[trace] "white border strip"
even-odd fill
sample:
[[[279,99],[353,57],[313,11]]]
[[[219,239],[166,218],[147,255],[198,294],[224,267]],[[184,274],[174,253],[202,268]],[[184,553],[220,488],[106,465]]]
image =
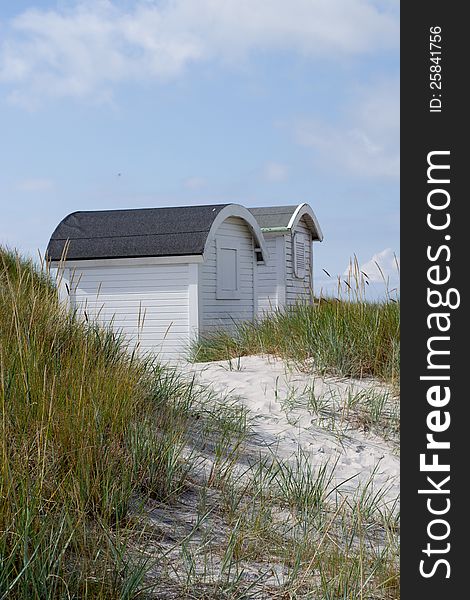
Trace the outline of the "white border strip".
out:
[[[183,255],[181,256],[142,257],[134,258],[113,258],[101,259],[79,260],[51,261],[50,264],[51,268],[79,268],[88,267],[119,266],[151,265],[166,264],[179,264],[183,263],[190,264],[197,264],[203,262],[203,255]]]

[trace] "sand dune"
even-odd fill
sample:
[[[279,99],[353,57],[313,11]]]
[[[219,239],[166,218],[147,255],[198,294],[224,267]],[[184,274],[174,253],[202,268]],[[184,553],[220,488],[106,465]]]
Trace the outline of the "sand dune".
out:
[[[373,477],[373,489],[383,491],[382,501],[392,506],[399,494],[399,461],[396,435],[380,434],[380,419],[385,419],[399,405],[388,386],[373,379],[344,379],[303,373],[282,360],[271,357],[250,356],[232,360],[188,365],[189,371],[196,373],[199,382],[210,385],[219,394],[244,404],[252,420],[252,433],[248,439],[246,452],[258,457],[261,452],[270,453],[280,459],[293,460],[301,449],[315,467],[324,464],[335,465],[334,480],[336,484],[347,481],[339,490],[342,494],[353,494]],[[372,411],[371,419],[378,418],[374,428],[364,415],[367,410]],[[376,418],[379,408],[382,413]]]

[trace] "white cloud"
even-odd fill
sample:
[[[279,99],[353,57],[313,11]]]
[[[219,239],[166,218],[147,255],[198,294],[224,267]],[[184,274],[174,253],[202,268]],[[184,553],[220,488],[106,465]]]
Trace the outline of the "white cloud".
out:
[[[17,183],[15,187],[18,191],[27,192],[42,192],[49,191],[55,188],[55,184],[53,180],[47,179],[27,179]]]
[[[398,282],[399,276],[400,260],[390,248],[387,248],[373,255],[372,258],[360,266],[360,271],[366,276],[366,280],[370,283]],[[349,265],[343,275],[347,278],[351,270],[354,270],[354,266]]]
[[[185,188],[193,190],[197,190],[202,188],[206,186],[206,181],[204,178],[198,177],[189,177],[183,181],[183,184]]]
[[[165,79],[176,76],[192,63],[206,60],[233,61],[244,57],[254,50],[289,50],[311,57],[321,57],[326,60],[370,52],[398,45],[398,21],[395,8],[386,0],[252,0],[174,0],[170,2],[138,2],[128,11],[123,10],[110,0],[81,1],[75,3],[71,9],[42,10],[31,9],[11,20],[4,29],[4,40],[0,48],[0,81],[8,85],[10,100],[28,106],[49,97],[78,97],[96,101],[110,98],[114,84]]]
[[[398,178],[399,174],[399,83],[397,79],[392,79],[361,90],[352,104],[335,124],[329,124],[315,118],[298,121],[294,127],[294,135],[297,142],[313,149],[317,160],[320,164],[335,169],[339,168],[353,175],[363,177],[375,177]]]
[[[287,165],[280,163],[273,162],[269,162],[264,166],[263,173],[264,178],[268,181],[273,183],[285,181],[288,177],[289,173],[289,169]]]

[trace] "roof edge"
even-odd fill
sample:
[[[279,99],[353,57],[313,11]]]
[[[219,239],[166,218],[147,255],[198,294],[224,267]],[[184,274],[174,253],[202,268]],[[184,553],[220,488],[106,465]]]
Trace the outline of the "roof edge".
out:
[[[204,257],[206,254],[206,250],[208,247],[208,243],[214,239],[216,231],[223,221],[232,216],[242,218],[246,222],[256,241],[257,245],[260,249],[264,260],[268,262],[269,258],[269,254],[263,234],[255,217],[248,209],[239,204],[232,203],[225,206],[217,215],[212,224],[207,237],[204,250]]]
[[[316,216],[312,209],[308,203],[303,203],[298,205],[291,218],[288,224],[287,228],[291,231],[295,229],[299,222],[302,217],[307,217],[306,221],[311,231],[313,240],[322,242],[323,238],[323,234]]]
[[[260,228],[263,233],[285,233],[290,231],[290,229],[286,226],[278,226],[274,227],[262,227]]]

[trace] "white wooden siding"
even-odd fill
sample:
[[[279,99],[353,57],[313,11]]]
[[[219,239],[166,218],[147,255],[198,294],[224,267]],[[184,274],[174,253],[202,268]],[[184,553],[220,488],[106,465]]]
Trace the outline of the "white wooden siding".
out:
[[[286,253],[286,304],[292,304],[299,300],[311,301],[312,295],[312,240],[310,230],[302,218],[298,224],[293,234],[299,232],[305,235],[307,240],[305,257],[306,273],[304,279],[297,278],[294,273],[292,239],[292,234],[285,235]]]
[[[167,265],[150,265],[86,267],[74,269],[71,279],[72,301],[75,308],[84,316],[90,320],[96,320],[102,324],[109,325],[124,335],[131,349],[138,344],[139,353],[151,352],[157,354],[165,361],[179,358],[186,353],[190,336],[188,291],[190,269],[198,266],[185,264],[169,264]]]
[[[265,234],[265,240],[269,253],[269,261],[265,264],[261,264],[257,265],[257,285],[258,305],[257,309],[258,317],[262,318],[277,308],[282,302],[282,297],[281,287],[285,286],[284,251],[284,237],[281,235],[269,234]]]
[[[208,332],[223,328],[228,329],[233,328],[234,323],[253,319],[254,313],[254,252],[251,232],[243,219],[236,217],[228,217],[220,226],[216,232],[215,238],[209,241],[206,247],[204,263],[200,267],[201,278],[200,283],[200,324],[202,332]],[[240,299],[217,299],[217,263],[216,240],[219,235],[225,238],[232,238],[239,246]]]

